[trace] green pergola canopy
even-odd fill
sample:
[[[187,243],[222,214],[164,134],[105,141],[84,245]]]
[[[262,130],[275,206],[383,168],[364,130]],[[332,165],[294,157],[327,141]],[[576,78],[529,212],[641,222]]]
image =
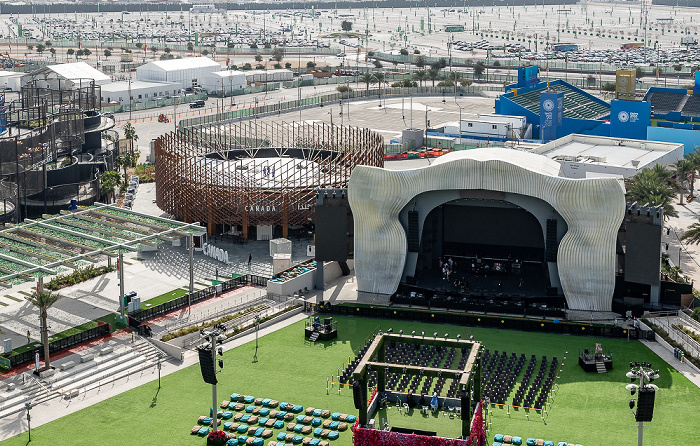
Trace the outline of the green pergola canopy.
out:
[[[86,263],[96,263],[101,255],[116,257],[119,253],[132,252],[194,233],[199,233],[203,229],[196,223],[184,223],[169,219],[147,215],[114,206],[99,203],[89,207],[83,207],[73,212],[61,211],[60,215],[45,215],[38,219],[28,219],[18,224],[9,224],[7,229],[0,231],[0,286],[9,288],[14,284],[32,281],[36,278],[56,274],[67,267],[75,269]]]

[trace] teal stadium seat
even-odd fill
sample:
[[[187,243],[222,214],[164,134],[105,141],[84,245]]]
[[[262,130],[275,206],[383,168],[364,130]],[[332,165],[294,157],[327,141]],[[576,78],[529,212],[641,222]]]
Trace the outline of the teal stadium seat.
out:
[[[320,417],[322,412],[322,410],[320,409],[314,409],[313,414],[313,416],[318,417]]]
[[[255,407],[256,406],[250,405],[246,407],[245,410],[246,413],[252,413]]]
[[[280,420],[276,420],[273,426],[274,429],[282,429],[284,426],[284,422]]]
[[[237,432],[242,433],[246,433],[249,427],[246,425],[242,424],[238,426],[237,431]]]
[[[230,411],[224,411],[221,416],[222,419],[230,419],[233,415],[234,414]]]
[[[204,426],[199,429],[198,434],[200,436],[204,436],[208,435],[209,431],[210,431],[209,427]]]
[[[245,444],[248,438],[248,436],[244,435],[242,435],[238,437],[238,443],[242,445],[243,444]]]
[[[250,404],[254,402],[255,401],[255,397],[253,396],[247,396],[244,398],[244,402],[248,404]]]
[[[292,443],[295,444],[300,444],[303,440],[304,437],[301,435],[295,435],[292,440]]]
[[[233,437],[235,438],[230,438],[226,443],[227,446],[234,446],[238,445],[238,441],[237,438]]]

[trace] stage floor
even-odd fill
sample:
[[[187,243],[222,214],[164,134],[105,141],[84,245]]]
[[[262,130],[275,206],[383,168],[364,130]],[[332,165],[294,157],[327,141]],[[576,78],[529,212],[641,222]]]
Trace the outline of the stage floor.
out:
[[[521,273],[497,274],[476,274],[458,271],[450,275],[450,280],[444,279],[442,273],[438,268],[424,270],[420,273],[421,278],[416,280],[416,286],[436,290],[457,291],[467,293],[488,295],[489,294],[518,295],[525,297],[539,297],[546,296],[547,292],[548,281],[544,275],[543,266],[539,265],[524,264]],[[458,280],[462,282],[468,282],[468,287],[454,284]]]

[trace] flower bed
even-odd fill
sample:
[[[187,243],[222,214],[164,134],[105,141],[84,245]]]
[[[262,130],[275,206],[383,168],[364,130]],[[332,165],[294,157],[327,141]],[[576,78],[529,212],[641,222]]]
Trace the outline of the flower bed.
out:
[[[486,434],[484,428],[482,402],[479,402],[472,421],[470,432],[470,436],[464,440],[439,437],[432,437],[413,434],[406,434],[395,432],[374,429],[362,428],[357,423],[352,427],[353,435],[353,445],[356,446],[482,446],[486,444]]]

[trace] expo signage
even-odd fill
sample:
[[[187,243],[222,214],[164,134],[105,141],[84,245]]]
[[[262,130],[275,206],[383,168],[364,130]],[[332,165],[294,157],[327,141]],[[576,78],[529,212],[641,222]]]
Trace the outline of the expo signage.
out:
[[[221,249],[211,244],[205,243],[203,245],[203,254],[214,259],[227,264],[229,263],[229,257],[228,252]]]

